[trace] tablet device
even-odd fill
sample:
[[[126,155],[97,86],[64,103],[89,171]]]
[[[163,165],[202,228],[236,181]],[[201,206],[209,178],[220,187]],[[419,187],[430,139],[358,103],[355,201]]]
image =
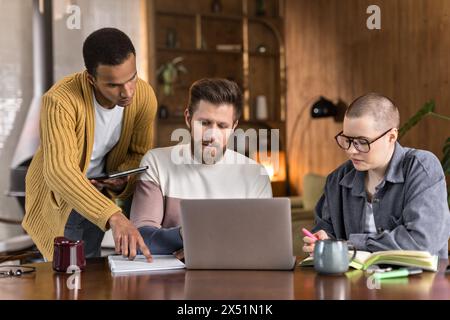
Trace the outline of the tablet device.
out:
[[[127,170],[119,172],[115,172],[97,176],[88,177],[89,180],[102,180],[118,178],[123,177],[134,174],[141,173],[147,170],[149,166],[143,166],[145,167],[141,167]]]

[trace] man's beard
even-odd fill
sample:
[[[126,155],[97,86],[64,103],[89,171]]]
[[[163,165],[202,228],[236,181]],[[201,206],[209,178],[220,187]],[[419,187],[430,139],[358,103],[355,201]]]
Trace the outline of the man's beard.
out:
[[[191,138],[191,151],[196,161],[200,163],[209,165],[214,164],[221,160],[225,154],[227,147],[226,145],[221,148],[220,144],[214,143],[209,144],[209,142],[201,140],[196,142]]]

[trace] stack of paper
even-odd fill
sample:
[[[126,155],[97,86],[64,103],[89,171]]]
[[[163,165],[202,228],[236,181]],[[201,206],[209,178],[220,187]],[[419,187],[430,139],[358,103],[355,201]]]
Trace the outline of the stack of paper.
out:
[[[132,273],[152,271],[168,270],[177,269],[181,269],[185,268],[185,264],[172,255],[153,255],[153,262],[149,263],[143,255],[138,255],[134,260],[130,260],[125,257],[117,255],[118,256],[109,256],[108,260],[110,268],[113,274],[126,273]]]

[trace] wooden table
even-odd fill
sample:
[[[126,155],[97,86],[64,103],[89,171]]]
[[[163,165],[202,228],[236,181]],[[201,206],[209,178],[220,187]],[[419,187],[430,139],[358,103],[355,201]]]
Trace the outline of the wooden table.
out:
[[[439,273],[424,272],[423,274],[389,281],[384,280],[378,289],[376,283],[368,281],[364,272],[353,270],[343,276],[330,276],[318,275],[313,268],[304,268],[296,267],[294,271],[246,271],[178,270],[149,274],[118,276],[112,276],[105,258],[89,260],[85,271],[80,274],[80,290],[68,289],[67,280],[71,275],[53,272],[51,263],[42,263],[34,264],[37,272],[17,278],[0,278],[0,299],[61,299],[65,300],[80,299],[240,299],[258,300],[262,299],[287,300],[298,299],[302,300],[331,299],[360,299],[364,300],[393,299],[450,299],[450,275],[444,273],[448,260],[439,261]]]

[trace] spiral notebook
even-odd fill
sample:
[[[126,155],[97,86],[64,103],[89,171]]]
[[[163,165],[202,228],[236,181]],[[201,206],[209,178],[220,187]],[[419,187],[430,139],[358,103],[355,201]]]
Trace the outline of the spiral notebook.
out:
[[[143,255],[139,255],[133,260],[129,260],[128,258],[118,255],[108,256],[109,266],[113,274],[119,274],[136,273],[167,270],[181,269],[185,268],[185,264],[172,255],[152,255],[153,259],[153,262],[149,263]]]

